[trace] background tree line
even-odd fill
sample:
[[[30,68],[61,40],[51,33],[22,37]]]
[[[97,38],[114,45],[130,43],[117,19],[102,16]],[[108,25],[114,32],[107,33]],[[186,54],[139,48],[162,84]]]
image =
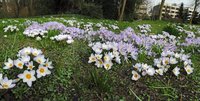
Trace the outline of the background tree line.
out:
[[[89,16],[97,18],[102,18],[120,20],[131,20],[139,18],[137,13],[137,9],[138,9],[140,5],[147,3],[152,0],[0,0],[0,18],[3,17],[20,17],[37,16],[41,15],[60,14],[66,14],[64,13],[70,14],[68,13],[76,14],[80,14]],[[198,24],[200,21],[200,17],[198,13],[197,12],[197,8],[198,10],[200,4],[200,0],[192,0],[194,8],[194,12],[192,12],[192,14],[190,18],[188,18],[189,12],[190,11],[185,10],[184,4],[182,3],[179,10],[178,20],[181,22],[188,22]],[[166,0],[160,0],[160,11],[162,10],[163,4],[164,6]],[[171,19],[169,18],[171,17],[167,18],[167,14],[165,18],[160,17],[162,16],[161,11],[158,18],[159,19]]]
[[[126,20],[130,20],[134,18],[138,15],[135,14],[136,9],[143,3],[147,1],[148,0],[0,0],[0,16],[3,17],[22,17],[42,15],[53,14],[60,14],[67,13],[80,14],[87,15],[93,17],[100,18],[117,19],[122,20],[123,18]]]

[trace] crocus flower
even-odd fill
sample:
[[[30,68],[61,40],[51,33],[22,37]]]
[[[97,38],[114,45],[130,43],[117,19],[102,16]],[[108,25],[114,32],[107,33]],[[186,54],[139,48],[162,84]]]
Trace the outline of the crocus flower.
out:
[[[132,80],[136,81],[141,77],[136,71],[132,71],[133,77],[132,75]]]
[[[8,78],[6,77],[0,81],[0,89],[9,89],[14,87],[16,85],[12,83],[13,81],[12,80],[8,80]]]
[[[176,66],[173,70],[174,75],[177,76],[180,74],[180,68],[177,67]]]
[[[24,62],[18,59],[13,61],[15,62],[14,63],[17,68],[22,69],[23,69],[24,63]]]
[[[26,82],[30,88],[32,86],[32,82],[35,81],[36,81],[36,79],[34,75],[35,75],[35,71],[33,70],[29,71],[27,70],[26,69],[23,73],[18,75],[19,78],[24,80],[22,81],[25,82]]]
[[[5,65],[6,66],[2,68],[4,69],[9,69],[13,67],[14,65],[14,61],[13,60],[9,58],[8,60],[9,61],[4,63]]]
[[[51,73],[48,69],[48,68],[42,65],[39,65],[39,66],[36,72],[37,72],[37,78],[42,78],[40,77],[45,76],[51,74]]]

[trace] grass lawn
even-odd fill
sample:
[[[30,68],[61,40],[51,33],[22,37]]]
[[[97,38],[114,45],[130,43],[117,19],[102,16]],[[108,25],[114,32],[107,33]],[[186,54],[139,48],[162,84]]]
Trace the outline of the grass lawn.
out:
[[[37,101],[35,100],[53,101],[78,100],[82,100],[86,101],[90,100],[95,101],[104,101],[102,100],[115,101],[119,100],[122,101],[162,101],[166,100],[171,101],[199,101],[200,95],[200,53],[191,53],[192,61],[194,64],[194,73],[190,75],[184,75],[177,77],[170,74],[163,76],[147,76],[143,77],[137,81],[131,81],[131,72],[130,68],[133,64],[123,62],[119,65],[114,65],[112,69],[106,72],[104,69],[99,69],[92,64],[88,64],[88,58],[92,52],[92,49],[89,47],[87,42],[82,40],[76,40],[73,44],[69,45],[64,42],[55,42],[49,39],[50,38],[45,38],[40,41],[24,36],[23,33],[26,27],[19,24],[24,23],[25,19],[41,22],[53,21],[64,22],[59,19],[47,17],[45,18],[39,17],[37,18],[28,18],[6,19],[0,19],[0,23],[4,20],[10,22],[5,24],[1,23],[0,26],[0,63],[2,67],[7,58],[15,58],[18,51],[24,47],[30,46],[35,48],[42,49],[46,57],[53,61],[54,68],[51,75],[40,79],[33,83],[33,85],[30,89],[25,83],[18,83],[16,87],[12,89],[6,90],[0,90],[0,100],[4,101],[9,99],[10,101],[15,100]],[[88,19],[84,17],[80,16],[76,18],[76,16],[66,16],[65,19],[70,19],[75,18],[80,21],[87,22],[94,22],[117,23],[121,31],[125,28],[130,27],[134,28],[137,33],[139,31],[135,28],[140,24],[148,24],[152,25],[152,33],[161,33],[163,28],[169,23],[165,21],[144,21],[122,22],[117,22],[113,20],[93,19]],[[3,28],[10,24],[19,26],[20,31],[16,33],[4,33]],[[48,34],[49,37],[58,34],[53,31]],[[20,22],[14,22],[14,20],[18,20]],[[14,76],[12,73],[8,76]],[[7,38],[2,36],[7,35]],[[4,71],[1,68],[0,71]]]

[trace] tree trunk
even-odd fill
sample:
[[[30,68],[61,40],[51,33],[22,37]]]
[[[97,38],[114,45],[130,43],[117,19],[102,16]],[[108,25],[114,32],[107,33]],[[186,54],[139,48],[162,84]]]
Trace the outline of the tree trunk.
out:
[[[162,9],[164,5],[165,1],[166,0],[162,0],[160,5],[159,16],[159,20],[162,20]]]
[[[2,5],[4,12],[4,13],[8,13],[7,4],[5,0],[2,0],[2,4],[4,5]]]
[[[15,0],[16,7],[15,12],[15,16],[18,17],[19,17],[19,4],[18,0]]]
[[[124,12],[127,0],[123,0],[122,10],[121,10],[119,18],[119,21],[122,21],[123,19]]]
[[[122,0],[119,1],[118,10],[118,20],[120,18],[121,8],[122,4]]]
[[[29,0],[29,1],[28,5],[29,3],[28,7],[28,11],[30,16],[34,15],[33,14],[33,0]]]
[[[190,20],[190,24],[192,24],[194,16],[196,11],[197,5],[198,0],[195,0],[195,4],[194,7]]]

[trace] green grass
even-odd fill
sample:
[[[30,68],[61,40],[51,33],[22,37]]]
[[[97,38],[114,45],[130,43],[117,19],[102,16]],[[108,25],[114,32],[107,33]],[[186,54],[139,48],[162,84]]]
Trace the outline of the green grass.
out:
[[[10,90],[0,90],[0,100],[20,100],[18,101],[26,100],[33,101],[37,100],[52,101],[57,100],[55,101],[77,100],[75,99],[87,101],[89,100],[96,101],[101,101],[105,100],[110,101],[119,101],[117,100],[126,101],[165,101],[163,100],[172,101],[198,101],[200,97],[200,54],[196,53],[192,54],[192,60],[194,63],[194,67],[195,69],[193,75],[181,75],[180,77],[176,77],[169,73],[165,76],[146,76],[135,82],[131,80],[131,72],[130,68],[132,64],[123,63],[120,65],[114,65],[113,70],[105,71],[104,69],[100,69],[96,68],[93,64],[88,64],[88,58],[93,51],[88,47],[87,42],[77,40],[71,45],[69,45],[64,42],[54,42],[48,39],[44,39],[41,41],[37,41],[34,39],[26,37],[22,34],[25,28],[23,25],[18,33],[5,33],[1,30],[0,31],[0,61],[1,67],[8,57],[15,58],[17,53],[19,49],[29,46],[41,49],[44,51],[45,56],[50,58],[53,62],[54,68],[51,75],[38,80],[33,83],[33,87],[29,88],[26,84],[22,83],[18,83],[16,87]],[[119,22],[117,23],[122,30],[127,27],[131,27],[136,30],[137,25],[142,24],[151,24],[153,29],[152,30],[153,33],[160,33],[164,27],[169,23],[165,21],[135,21],[133,22]],[[99,22],[104,21],[108,23],[115,23],[117,22],[112,20],[94,19],[88,19],[85,17],[78,16],[77,19],[81,21],[88,22]],[[26,18],[32,20],[45,22],[50,20],[47,19],[38,17],[39,18]],[[71,19],[72,17],[76,17],[76,15],[71,16],[65,16],[64,19]],[[3,29],[8,24],[0,24],[0,29]],[[25,18],[19,18],[17,20],[23,22]],[[2,37],[6,34],[9,36],[6,38]],[[58,19],[52,18],[53,21],[58,21]],[[3,19],[0,22],[3,20],[8,20],[8,19]],[[9,19],[10,21],[15,19]],[[12,21],[11,24],[15,24]]]

